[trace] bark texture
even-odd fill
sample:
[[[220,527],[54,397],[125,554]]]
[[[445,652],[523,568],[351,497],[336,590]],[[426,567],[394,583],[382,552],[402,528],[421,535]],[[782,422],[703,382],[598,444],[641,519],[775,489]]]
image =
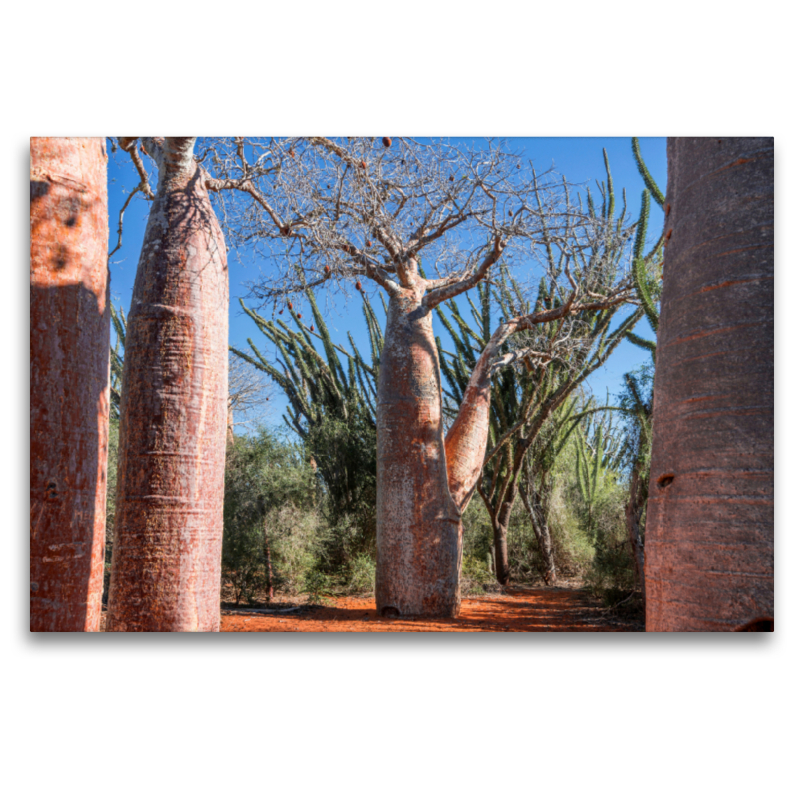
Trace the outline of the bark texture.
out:
[[[449,492],[441,408],[441,392],[438,354],[432,328],[431,311],[420,304],[424,289],[420,288],[399,289],[391,295],[379,377],[377,417],[377,527],[376,602],[379,613],[386,616],[457,616],[460,608],[461,514]]]
[[[206,190],[207,175],[191,158],[191,138],[146,141],[159,163],[159,183],[148,222],[128,320],[122,396],[116,521],[107,629],[117,631],[215,631],[219,629],[220,575],[227,410],[228,277],[225,242]]]
[[[30,178],[31,244],[30,295],[30,631],[97,631],[99,627],[103,581],[109,400],[109,351],[107,161],[104,138],[32,138]]]
[[[647,630],[659,631],[732,630],[756,618],[773,617],[773,261],[773,140],[769,138],[678,138],[668,140],[667,238],[654,396],[654,434],[646,534]]]

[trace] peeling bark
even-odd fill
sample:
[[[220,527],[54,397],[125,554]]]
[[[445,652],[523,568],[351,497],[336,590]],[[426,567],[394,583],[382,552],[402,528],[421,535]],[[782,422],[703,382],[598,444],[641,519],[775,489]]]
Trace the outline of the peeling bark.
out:
[[[32,138],[30,179],[31,229],[30,305],[30,631],[98,631],[100,621],[103,575],[109,404],[109,351],[107,159],[104,138]]]
[[[206,190],[207,174],[191,159],[192,138],[144,140],[159,165],[159,182],[148,223],[136,278],[127,330],[120,427],[119,470],[115,534],[108,616],[108,631],[218,631],[227,407],[228,272],[224,239]]]
[[[773,353],[774,201],[773,192],[774,146],[772,138],[673,138],[668,140],[667,239],[654,392],[654,426],[645,549],[648,631],[731,630],[757,617],[773,617],[773,430],[774,366]]]

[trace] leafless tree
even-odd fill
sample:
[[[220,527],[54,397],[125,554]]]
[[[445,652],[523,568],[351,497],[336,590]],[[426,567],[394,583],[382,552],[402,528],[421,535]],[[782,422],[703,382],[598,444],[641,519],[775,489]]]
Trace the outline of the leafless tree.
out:
[[[266,416],[272,383],[265,374],[230,352],[228,375],[228,441],[233,440],[233,430],[235,425],[257,425]]]

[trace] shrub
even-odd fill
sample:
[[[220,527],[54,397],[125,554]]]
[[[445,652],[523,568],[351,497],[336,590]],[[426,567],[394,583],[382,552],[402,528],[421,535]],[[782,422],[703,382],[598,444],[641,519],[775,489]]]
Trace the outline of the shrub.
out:
[[[607,604],[612,605],[631,593],[638,585],[624,517],[625,487],[617,484],[604,496],[595,509],[593,530],[594,548],[594,556],[586,578],[586,586]]]
[[[249,604],[267,588],[266,549],[268,536],[274,586],[296,589],[314,563],[313,544],[317,537],[321,521],[317,506],[318,490],[316,478],[302,449],[273,432],[262,430],[256,436],[236,438],[226,455],[226,471],[222,565],[223,584],[232,586],[237,603],[244,598]]]
[[[488,562],[467,554],[462,560],[462,568],[460,586],[462,595],[472,595],[485,594],[487,590],[498,586],[495,576],[489,568]]]
[[[349,575],[347,583],[348,592],[360,594],[374,594],[375,586],[375,574],[376,566],[374,558],[370,555],[366,553],[361,553],[352,560],[349,566]]]

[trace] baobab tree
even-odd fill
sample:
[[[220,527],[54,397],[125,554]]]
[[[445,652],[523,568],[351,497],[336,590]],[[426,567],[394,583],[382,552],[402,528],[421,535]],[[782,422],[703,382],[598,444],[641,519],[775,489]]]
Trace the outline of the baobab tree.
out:
[[[773,615],[773,273],[774,269],[773,194],[774,151],[772,138],[670,138],[667,145],[668,177],[665,211],[665,264],[657,344],[653,414],[654,424],[645,548],[648,630],[730,630]]]
[[[98,631],[102,598],[109,404],[109,351],[107,155],[103,138],[32,138],[30,176],[31,248],[30,279],[30,630],[35,631]]]
[[[158,186],[153,194],[134,138],[122,138],[119,145],[131,155],[142,179],[139,188],[153,200],[141,252],[127,324],[121,397],[119,460],[114,542],[107,629],[117,631],[213,631],[219,628],[220,572],[228,379],[228,278],[225,242],[207,193],[208,174],[193,158],[195,138],[142,139],[142,147],[158,166]]]
[[[487,341],[466,389],[460,410],[445,438],[442,418],[440,368],[431,319],[434,308],[491,278],[500,263],[537,262],[547,271],[542,249],[558,249],[580,212],[556,183],[538,177],[530,164],[494,145],[479,149],[401,139],[333,139],[315,136],[308,139],[209,141],[201,158],[213,165],[218,177],[208,188],[233,191],[220,197],[220,215],[232,244],[245,243],[270,257],[282,274],[252,288],[267,306],[320,284],[363,290],[362,281],[371,280],[388,294],[388,309],[377,394],[377,533],[376,606],[383,616],[456,616],[460,606],[461,515],[472,495],[482,467],[489,425],[490,391],[494,370],[531,350],[521,334],[545,323],[631,300],[629,277],[610,272],[600,288],[590,289],[582,267],[553,276],[555,298],[552,307],[506,319]],[[593,237],[614,235],[607,227],[589,228]],[[605,263],[590,263],[588,273],[609,268]],[[516,341],[516,349],[500,355],[507,341]]]

